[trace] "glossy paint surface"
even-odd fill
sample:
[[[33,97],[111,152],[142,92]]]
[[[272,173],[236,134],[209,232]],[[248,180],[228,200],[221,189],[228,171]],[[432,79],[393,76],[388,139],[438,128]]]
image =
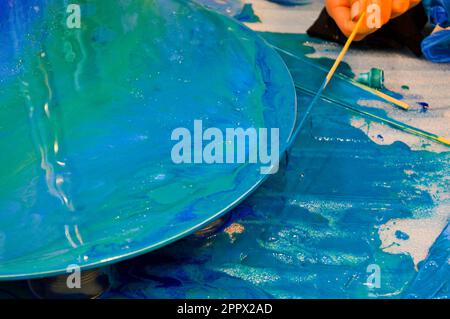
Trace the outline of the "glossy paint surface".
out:
[[[229,0],[225,1],[221,0],[193,0],[200,4],[208,8],[221,13],[225,15],[233,17],[239,14],[244,6],[244,4],[243,0]]]
[[[61,273],[72,263],[91,268],[160,247],[201,227],[233,206],[265,179],[258,164],[228,164],[224,165],[194,164],[177,165],[171,160],[172,130],[181,127],[193,131],[194,120],[202,120],[204,128],[280,128],[280,150],[286,145],[294,125],[296,110],[295,93],[291,77],[280,57],[255,34],[232,20],[187,1],[176,0],[107,2],[103,1],[81,1],[81,28],[68,28],[66,6],[59,1],[30,1],[1,3],[0,66],[0,279],[12,279]]]

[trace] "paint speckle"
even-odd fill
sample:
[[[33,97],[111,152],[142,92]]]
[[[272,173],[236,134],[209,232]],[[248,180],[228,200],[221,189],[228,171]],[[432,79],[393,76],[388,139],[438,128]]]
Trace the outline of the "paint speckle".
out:
[[[414,173],[414,171],[412,170],[404,170],[404,173],[409,176],[413,175]]]
[[[429,104],[425,102],[417,102],[417,104],[421,106],[421,110],[420,111],[421,113],[425,113],[427,112],[429,108]]]
[[[232,243],[233,242],[236,240],[236,234],[241,234],[243,233],[245,229],[244,226],[238,223],[233,223],[223,230],[225,231],[224,232],[228,234]]]
[[[405,90],[409,90],[411,88],[407,85],[403,85],[402,84],[401,89]]]

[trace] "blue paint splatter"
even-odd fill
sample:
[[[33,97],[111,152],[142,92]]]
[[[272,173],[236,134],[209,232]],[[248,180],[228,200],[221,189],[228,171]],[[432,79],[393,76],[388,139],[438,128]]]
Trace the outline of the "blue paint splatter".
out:
[[[395,233],[396,238],[400,239],[401,240],[407,240],[409,239],[409,235],[399,230],[398,229]]]
[[[429,104],[425,102],[417,102],[417,104],[421,106],[421,111],[419,112],[424,113],[426,113],[427,112],[429,108]]]

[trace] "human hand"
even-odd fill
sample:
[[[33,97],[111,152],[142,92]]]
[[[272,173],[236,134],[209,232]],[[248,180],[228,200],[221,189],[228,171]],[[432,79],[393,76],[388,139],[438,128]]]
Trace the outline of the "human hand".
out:
[[[419,3],[421,0],[326,0],[326,9],[328,13],[335,21],[341,31],[348,37],[353,30],[362,12],[366,11],[366,23],[362,23],[355,37],[355,41],[358,41],[377,30],[391,19],[396,17],[402,14]]]

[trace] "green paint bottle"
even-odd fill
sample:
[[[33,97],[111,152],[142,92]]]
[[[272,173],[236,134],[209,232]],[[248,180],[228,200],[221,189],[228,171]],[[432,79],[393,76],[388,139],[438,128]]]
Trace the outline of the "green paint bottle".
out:
[[[378,89],[382,89],[384,86],[384,71],[378,68],[372,68],[369,72],[361,73],[359,75],[357,79],[357,81],[368,86],[372,88]]]

